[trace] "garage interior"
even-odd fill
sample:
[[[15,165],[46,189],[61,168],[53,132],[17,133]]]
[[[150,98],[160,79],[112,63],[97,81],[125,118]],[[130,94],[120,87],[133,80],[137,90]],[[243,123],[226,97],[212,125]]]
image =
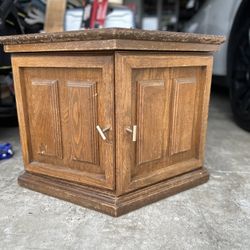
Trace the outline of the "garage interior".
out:
[[[218,84],[218,78],[214,77],[209,108],[208,125],[205,160],[205,165],[210,175],[208,182],[186,191],[156,202],[117,218],[113,218],[104,214],[57,199],[20,187],[17,182],[17,178],[23,170],[23,164],[18,127],[13,117],[6,122],[6,117],[0,119],[0,144],[10,143],[14,152],[13,157],[0,161],[0,249],[202,249],[250,249],[250,243],[250,152],[250,133],[239,126],[235,121],[230,104],[230,96],[228,88],[225,84]],[[167,14],[161,1],[137,1],[129,0],[122,4],[136,8],[135,28],[148,28],[172,31],[183,31],[183,27],[188,20],[199,11],[205,1],[194,1],[192,8],[184,13],[181,7],[184,1],[163,1],[167,6]],[[169,14],[172,18],[164,19]],[[153,28],[146,25],[153,25]]]

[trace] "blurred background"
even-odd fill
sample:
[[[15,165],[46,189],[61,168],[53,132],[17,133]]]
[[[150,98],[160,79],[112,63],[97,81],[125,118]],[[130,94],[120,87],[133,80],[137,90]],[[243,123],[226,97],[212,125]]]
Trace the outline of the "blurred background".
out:
[[[213,89],[219,89],[222,94],[230,105],[234,121],[245,130],[250,131],[250,15],[250,1],[246,0],[145,0],[0,0],[0,35],[8,35],[43,32],[55,32],[99,28],[108,28],[115,27],[182,32],[190,32],[225,35],[227,40],[220,51],[215,54],[213,84]],[[17,125],[15,102],[10,60],[10,56],[4,53],[1,46],[0,51],[1,58],[0,63],[0,125]]]
[[[36,193],[17,187],[17,177],[23,170],[23,166],[16,111],[15,96],[10,59],[10,54],[5,54],[0,44],[0,249],[61,249],[129,249],[184,249],[200,250],[235,249],[250,250],[250,152],[250,13],[250,0],[90,0],[0,0],[0,36],[9,35],[48,32],[74,31],[86,29],[119,27],[132,29],[159,30],[166,32],[188,32],[225,35],[226,41],[219,51],[215,53],[211,98],[209,112],[205,164],[210,174],[209,182],[196,188],[161,201],[115,220],[94,212]]]

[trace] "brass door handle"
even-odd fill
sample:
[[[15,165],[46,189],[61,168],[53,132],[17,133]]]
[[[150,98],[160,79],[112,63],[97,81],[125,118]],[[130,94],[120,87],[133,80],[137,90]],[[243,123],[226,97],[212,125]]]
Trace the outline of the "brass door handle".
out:
[[[130,127],[126,128],[126,131],[132,134],[132,141],[135,142],[136,142],[137,132],[137,126],[135,125],[133,125],[132,130]]]
[[[106,132],[111,129],[110,128],[110,127],[105,128],[103,129],[98,125],[97,124],[96,128],[100,135],[103,140],[106,140],[107,138],[105,134],[105,132]]]

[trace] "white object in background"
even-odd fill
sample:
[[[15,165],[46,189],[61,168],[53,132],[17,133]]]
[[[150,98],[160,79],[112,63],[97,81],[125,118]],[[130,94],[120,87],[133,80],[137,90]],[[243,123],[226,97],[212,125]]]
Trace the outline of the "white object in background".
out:
[[[135,28],[134,16],[133,12],[129,9],[123,8],[114,8],[112,12],[107,15],[105,20],[104,27],[105,28]]]
[[[27,24],[31,25],[38,24],[36,23],[44,24],[45,18],[45,16],[43,12],[35,7],[31,7],[33,6],[29,7],[27,11],[27,15],[24,20]]]
[[[123,4],[123,0],[109,0],[108,3],[111,4],[118,4],[122,5]]]
[[[77,9],[70,9],[66,11],[65,20],[65,31],[69,31],[78,30],[82,27],[81,26],[83,15],[83,9],[79,9],[81,8]]]
[[[189,9],[194,8],[195,4],[195,0],[189,0],[186,5],[186,8]]]
[[[211,34],[225,35],[227,38],[226,42],[223,44],[221,49],[216,53],[215,52],[214,61],[213,74],[217,75],[221,75],[223,76],[227,74],[227,54],[228,40],[233,23],[236,14],[240,4],[243,0],[207,0],[202,6],[195,16],[191,18],[191,20],[186,23],[183,31],[188,32],[200,33]]]
[[[157,30],[158,28],[158,18],[156,17],[144,17],[142,20],[142,29],[145,30]]]

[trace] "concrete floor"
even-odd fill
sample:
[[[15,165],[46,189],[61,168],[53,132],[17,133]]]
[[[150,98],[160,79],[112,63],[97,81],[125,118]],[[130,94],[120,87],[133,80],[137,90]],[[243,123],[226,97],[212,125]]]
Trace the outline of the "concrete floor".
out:
[[[158,202],[118,218],[114,218],[34,192],[19,187],[16,181],[17,177],[22,170],[22,160],[20,150],[18,132],[16,128],[0,129],[0,142],[12,142],[16,153],[13,159],[0,162],[0,249],[61,249],[136,249],[175,249],[203,249],[250,249],[250,134],[237,127],[232,120],[229,104],[226,96],[216,92],[212,96],[209,120],[206,154],[206,165],[211,175],[208,183]]]

